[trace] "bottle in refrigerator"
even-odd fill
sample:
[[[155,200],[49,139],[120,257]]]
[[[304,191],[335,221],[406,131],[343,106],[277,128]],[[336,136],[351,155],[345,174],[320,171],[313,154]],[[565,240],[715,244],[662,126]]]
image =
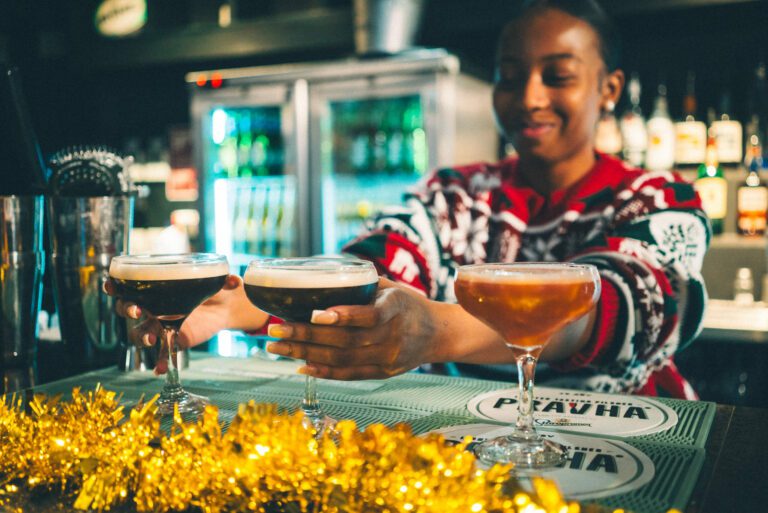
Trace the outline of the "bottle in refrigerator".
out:
[[[283,185],[282,181],[271,183],[268,191],[265,217],[266,221],[262,221],[265,225],[264,234],[265,248],[264,253],[266,256],[275,257],[280,255],[280,235],[279,226],[282,215],[282,193]]]
[[[276,251],[277,255],[282,257],[295,256],[296,232],[296,228],[294,224],[295,204],[296,186],[291,177],[287,177],[283,183],[280,191],[281,195],[280,207],[276,221],[278,232],[279,247]]]
[[[402,165],[401,161],[404,143],[404,136],[403,127],[401,122],[403,106],[406,103],[401,99],[396,99],[391,101],[386,115],[388,131],[387,150],[387,170],[389,174],[396,174],[402,171]]]
[[[668,111],[666,86],[662,83],[658,86],[657,95],[654,104],[654,109],[647,124],[648,147],[647,148],[645,166],[648,170],[655,171],[669,170],[674,166],[675,150],[675,128]]]
[[[251,114],[248,110],[244,110],[238,113],[237,122],[238,131],[237,136],[237,144],[238,176],[244,178],[249,178],[253,176],[253,171],[251,157],[253,142],[253,137],[251,123]]]
[[[232,233],[232,254],[243,254],[249,251],[248,227],[249,220],[252,214],[253,204],[251,196],[251,189],[248,187],[242,187],[235,193],[235,202],[233,208]]]
[[[270,207],[272,206],[271,195],[275,192],[275,187],[270,184],[265,184],[262,188],[262,202],[259,206],[260,211],[257,218],[260,228],[261,237],[258,243],[258,254],[262,256],[273,256],[274,232],[272,222],[273,220],[270,213]]]
[[[742,159],[742,126],[740,122],[731,118],[731,105],[730,94],[726,92],[721,98],[720,105],[720,113],[719,118],[712,122],[711,127],[715,132],[718,159],[721,164],[730,165],[735,165],[741,163]]]
[[[646,121],[642,113],[640,106],[641,85],[638,75],[633,73],[628,84],[628,88],[630,103],[630,108],[625,111],[620,120],[620,127],[623,144],[623,157],[626,162],[635,167],[642,167],[645,160],[645,156],[648,144],[648,137],[646,125]]]
[[[352,108],[351,119],[352,126],[349,135],[351,138],[351,148],[349,162],[350,166],[347,170],[342,167],[336,169],[337,173],[344,173],[345,171],[350,174],[365,173],[369,172],[372,167],[372,161],[369,150],[373,145],[373,135],[371,131],[371,127],[367,120],[369,116],[370,109],[367,101],[354,102],[358,105],[359,110],[355,112]]]
[[[390,107],[378,103],[378,108],[371,109],[371,120],[373,137],[372,138],[372,143],[369,149],[371,153],[369,158],[373,172],[378,173],[387,172],[387,160],[389,131],[386,122],[385,110]]]
[[[705,158],[707,143],[707,128],[705,123],[696,118],[697,106],[695,91],[695,76],[694,72],[689,72],[687,78],[686,92],[683,101],[683,118],[675,124],[675,164],[679,167],[689,167],[699,165]]]
[[[422,175],[427,171],[428,163],[428,150],[424,125],[422,107],[418,97],[413,97],[408,99],[408,105],[404,111],[403,116],[403,129],[405,136],[405,143],[403,149],[402,168],[407,173],[414,173],[418,175]]]
[[[260,206],[263,200],[262,186],[257,184],[252,187],[248,187],[250,199],[249,213],[246,223],[246,227],[245,238],[247,242],[247,248],[242,252],[254,256],[259,254],[258,245],[263,235],[260,224],[258,215]]]
[[[699,166],[698,173],[694,186],[700,197],[703,208],[711,223],[713,234],[722,234],[727,210],[727,183],[722,170],[718,162],[714,134],[710,131],[705,153],[705,161]]]
[[[746,176],[737,189],[737,232],[744,236],[761,236],[765,234],[766,228],[766,217],[768,213],[768,188],[760,176],[761,160],[759,147],[755,145],[750,148],[752,154]]]

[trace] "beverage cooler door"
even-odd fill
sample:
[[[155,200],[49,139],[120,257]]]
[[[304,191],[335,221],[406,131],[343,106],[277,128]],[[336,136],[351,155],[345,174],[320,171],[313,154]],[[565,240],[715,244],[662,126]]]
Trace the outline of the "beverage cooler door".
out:
[[[402,194],[436,165],[437,131],[441,121],[436,106],[440,83],[435,74],[426,73],[410,76],[385,76],[310,85],[311,178],[313,251],[337,255],[343,246],[359,234],[364,226],[364,221],[383,207],[402,204]]]
[[[220,90],[196,91],[192,101],[192,110],[197,132],[197,156],[203,175],[203,221],[206,239],[206,250],[227,255],[233,272],[242,272],[253,257],[293,256],[299,254],[301,244],[297,236],[299,181],[302,175],[298,147],[301,137],[297,135],[296,100],[297,93],[295,84],[228,87]],[[306,87],[302,95],[306,98]]]

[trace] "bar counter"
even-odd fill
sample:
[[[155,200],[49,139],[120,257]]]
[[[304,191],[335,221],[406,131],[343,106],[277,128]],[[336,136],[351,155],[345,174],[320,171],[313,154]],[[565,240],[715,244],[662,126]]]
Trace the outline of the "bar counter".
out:
[[[589,413],[595,425],[547,423],[541,431],[571,447],[572,457],[563,469],[543,474],[559,483],[568,497],[568,489],[576,490],[573,500],[641,513],[677,509],[693,513],[721,513],[733,511],[765,511],[768,507],[768,492],[764,476],[768,453],[768,410],[696,402],[591,394],[539,387],[535,396],[541,400],[539,411]],[[337,418],[353,418],[362,429],[373,423],[392,425],[402,422],[410,425],[416,435],[436,430],[444,433],[447,439],[460,439],[466,433],[499,432],[507,424],[492,416],[506,408],[505,416],[514,408],[511,383],[410,373],[386,380],[352,382],[320,381],[319,396],[326,412]],[[251,399],[293,410],[299,405],[303,390],[303,377],[294,373],[298,363],[284,360],[225,358],[194,352],[190,367],[181,372],[182,383],[188,391],[207,396],[219,407],[219,418],[225,428],[234,416],[238,405]],[[37,387],[33,391],[67,396],[74,386],[89,390],[98,384],[122,394],[122,402],[131,407],[142,396],[160,392],[164,379],[147,372],[121,373],[116,369],[101,369]],[[621,434],[610,430],[622,426],[623,419],[654,418],[655,409],[662,413],[655,427],[646,433],[636,430]]]

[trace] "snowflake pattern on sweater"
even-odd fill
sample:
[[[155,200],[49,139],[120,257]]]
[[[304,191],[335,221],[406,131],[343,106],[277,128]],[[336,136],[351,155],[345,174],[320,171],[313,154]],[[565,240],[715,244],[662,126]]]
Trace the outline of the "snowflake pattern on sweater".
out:
[[[655,394],[658,385],[675,397],[695,398],[695,393],[676,370],[672,358],[675,352],[687,346],[699,333],[707,296],[700,271],[712,232],[693,187],[676,174],[629,169],[616,158],[598,154],[595,167],[576,184],[545,197],[533,190],[517,172],[517,159],[510,159],[494,164],[479,164],[438,170],[405,195],[405,206],[386,209],[369,222],[366,232],[347,246],[344,251],[373,261],[381,274],[415,288],[434,300],[454,301],[453,280],[458,266],[471,263],[530,261],[568,261],[594,264],[599,269],[603,283],[595,330],[587,346],[567,360],[551,366],[562,372],[555,385],[606,392]]]

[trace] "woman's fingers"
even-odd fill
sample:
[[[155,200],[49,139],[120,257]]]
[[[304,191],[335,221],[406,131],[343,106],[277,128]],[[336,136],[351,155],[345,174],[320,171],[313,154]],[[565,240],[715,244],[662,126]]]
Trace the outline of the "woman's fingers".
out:
[[[231,274],[227,276],[223,289],[228,290],[232,290],[238,288],[242,282],[242,278],[240,276]]]
[[[357,367],[371,365],[390,365],[396,358],[398,351],[395,346],[378,345],[344,348],[339,348],[323,345],[294,342],[290,340],[282,340],[268,344],[267,350],[273,354],[308,361],[313,363],[337,367]]]
[[[129,341],[134,345],[138,347],[152,347],[157,341],[158,337],[157,335],[160,331],[160,327],[159,322],[155,319],[147,319],[128,330],[128,335]]]
[[[370,305],[347,305],[331,307],[326,310],[314,311],[311,322],[315,325],[322,325],[343,326],[365,328],[374,328],[386,323],[401,312],[403,303],[403,293],[400,289],[387,287],[378,291],[374,304]]]
[[[355,347],[372,345],[377,342],[372,331],[355,328],[344,328],[297,323],[293,324],[271,324],[268,329],[268,335],[275,338],[288,339],[298,342],[304,342],[341,348]]]
[[[121,300],[117,300],[115,304],[115,308],[116,312],[119,316],[136,320],[140,318],[143,313],[142,311],[135,303],[125,302]]]
[[[310,363],[298,369],[298,373],[312,376],[323,379],[330,379],[346,381],[354,380],[375,379],[383,379],[391,376],[393,374],[387,372],[381,367],[377,365],[369,365],[353,367],[332,367],[313,363]]]
[[[157,375],[165,374],[168,369],[168,349],[166,344],[160,343],[159,347],[157,359],[154,369],[154,374]]]

